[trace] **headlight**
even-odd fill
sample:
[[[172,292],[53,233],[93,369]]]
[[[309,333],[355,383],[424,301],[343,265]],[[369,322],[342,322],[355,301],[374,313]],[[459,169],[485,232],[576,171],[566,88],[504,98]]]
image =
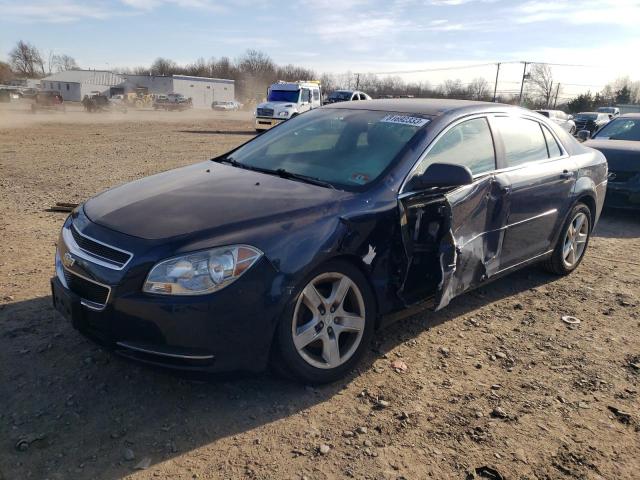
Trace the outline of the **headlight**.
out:
[[[143,292],[167,295],[198,295],[210,293],[221,289],[232,283],[245,272],[262,256],[262,252],[253,247],[242,245],[236,245],[192,253],[168,259],[158,263],[151,270],[144,284]]]
[[[289,116],[289,112],[287,111],[283,111],[278,113],[278,116],[283,117],[287,117]]]

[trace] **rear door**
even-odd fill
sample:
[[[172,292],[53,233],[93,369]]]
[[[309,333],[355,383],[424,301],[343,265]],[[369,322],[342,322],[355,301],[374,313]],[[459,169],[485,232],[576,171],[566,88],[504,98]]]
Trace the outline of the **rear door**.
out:
[[[406,267],[400,293],[406,304],[412,304],[429,297],[435,297],[436,308],[441,308],[449,303],[450,299],[477,285],[493,275],[499,268],[503,227],[506,223],[509,199],[509,189],[502,179],[495,177],[496,157],[492,134],[487,118],[480,116],[453,124],[432,144],[423,160],[417,166],[413,174],[422,174],[431,163],[453,163],[467,166],[474,175],[474,182],[470,185],[457,188],[444,194],[431,191],[402,193],[399,201],[401,228],[406,256]]]
[[[501,271],[536,258],[553,249],[554,235],[567,214],[576,177],[576,167],[573,161],[564,151],[557,139],[546,126],[531,118],[515,116],[494,116],[491,121],[494,130],[501,145],[500,149],[503,153],[498,160],[501,171],[496,178],[510,186],[510,206],[502,248]]]

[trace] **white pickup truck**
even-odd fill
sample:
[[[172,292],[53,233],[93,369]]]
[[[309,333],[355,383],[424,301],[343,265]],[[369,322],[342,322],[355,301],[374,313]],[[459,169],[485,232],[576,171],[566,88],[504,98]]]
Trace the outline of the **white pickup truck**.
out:
[[[268,90],[267,101],[259,104],[256,109],[255,127],[256,131],[261,131],[266,130],[274,126],[283,121],[314,108],[321,107],[321,87],[318,81],[301,81],[299,82],[278,82],[270,86]]]

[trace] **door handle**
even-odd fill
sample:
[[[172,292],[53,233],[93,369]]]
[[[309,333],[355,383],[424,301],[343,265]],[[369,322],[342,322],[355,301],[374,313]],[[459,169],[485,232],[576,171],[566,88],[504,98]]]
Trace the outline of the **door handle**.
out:
[[[560,178],[567,179],[571,178],[574,176],[573,172],[571,172],[567,170],[563,170],[563,171],[560,176],[562,177]]]

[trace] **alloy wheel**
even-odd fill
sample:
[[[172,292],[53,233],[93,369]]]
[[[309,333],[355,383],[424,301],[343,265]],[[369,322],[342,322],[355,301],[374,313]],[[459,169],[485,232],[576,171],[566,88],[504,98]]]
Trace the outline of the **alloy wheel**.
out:
[[[585,250],[589,232],[589,220],[585,213],[579,212],[573,219],[568,228],[564,238],[562,254],[564,263],[566,267],[573,268],[580,260]]]
[[[294,310],[292,326],[293,342],[298,353],[310,366],[323,369],[332,369],[344,364],[353,356],[362,340],[366,322],[366,311],[363,296],[355,282],[345,274],[337,272],[327,272],[317,276],[308,283],[299,296]]]

